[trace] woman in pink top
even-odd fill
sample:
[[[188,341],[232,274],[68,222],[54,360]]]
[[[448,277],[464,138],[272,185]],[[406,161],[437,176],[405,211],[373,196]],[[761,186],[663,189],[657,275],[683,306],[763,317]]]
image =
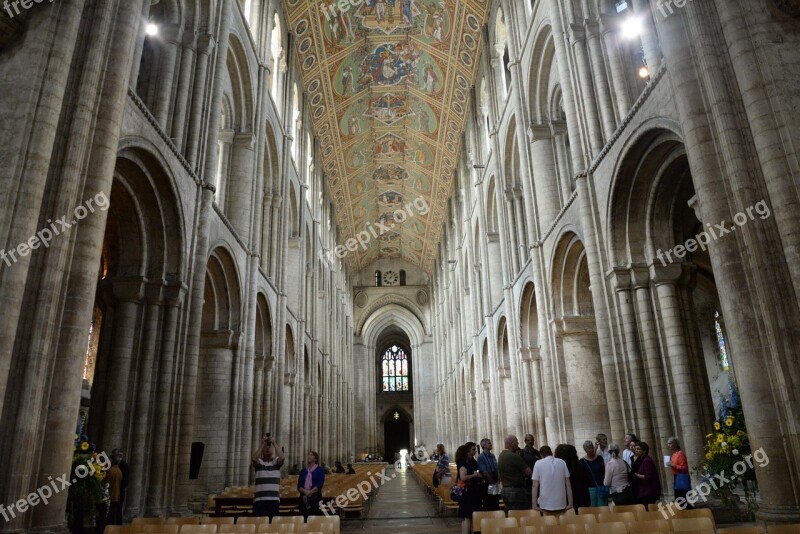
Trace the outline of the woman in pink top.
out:
[[[677,486],[677,479],[679,474],[688,475],[689,473],[687,457],[681,448],[677,437],[670,437],[667,441],[667,447],[671,453],[670,461],[665,465],[672,468],[673,480],[675,486]],[[681,498],[685,499],[689,489],[674,489],[675,499]],[[687,503],[682,508],[693,507]]]

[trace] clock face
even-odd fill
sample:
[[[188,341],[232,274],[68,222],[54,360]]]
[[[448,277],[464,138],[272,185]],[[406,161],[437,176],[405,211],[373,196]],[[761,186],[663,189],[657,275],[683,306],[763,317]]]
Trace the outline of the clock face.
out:
[[[398,281],[399,277],[397,272],[393,271],[385,271],[382,278],[384,285],[390,286],[392,285],[396,285]]]

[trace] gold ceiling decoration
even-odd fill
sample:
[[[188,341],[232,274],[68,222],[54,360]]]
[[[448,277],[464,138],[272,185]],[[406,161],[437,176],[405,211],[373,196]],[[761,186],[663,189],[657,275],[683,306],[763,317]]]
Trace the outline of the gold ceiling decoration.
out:
[[[284,0],[290,27],[296,39],[299,64],[323,158],[323,169],[336,209],[341,246],[360,235],[364,244],[344,257],[352,273],[381,258],[402,258],[430,273],[437,252],[469,103],[469,91],[474,83],[482,35],[481,30],[488,13],[488,0]]]

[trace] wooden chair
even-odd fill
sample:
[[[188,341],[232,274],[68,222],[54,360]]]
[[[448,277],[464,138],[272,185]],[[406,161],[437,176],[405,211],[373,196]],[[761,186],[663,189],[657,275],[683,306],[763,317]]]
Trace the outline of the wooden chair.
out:
[[[530,526],[519,526],[517,527],[506,527],[496,530],[497,534],[540,534],[540,527]]]
[[[257,526],[264,524],[269,524],[269,517],[241,516],[236,520],[236,524],[252,524]]]
[[[488,519],[484,518],[481,522],[481,530],[482,534],[496,534],[500,528],[515,527],[519,526],[517,518],[494,518]]]
[[[675,533],[691,531],[700,531],[707,532],[710,534],[714,534],[715,530],[714,525],[708,517],[677,518],[677,517],[671,520],[672,525],[672,529]]]
[[[145,525],[160,525],[164,524],[164,519],[160,517],[135,517],[132,521],[131,526],[138,530]]]
[[[129,525],[122,526],[116,525],[109,525],[111,526],[106,526],[103,532],[105,534],[138,534],[139,530]]]
[[[632,512],[623,512],[615,513],[600,513],[597,517],[599,523],[612,522],[619,522],[628,523],[637,521],[635,514]]]
[[[592,524],[597,523],[597,517],[591,514],[583,515],[575,515],[573,516],[565,514],[558,517],[560,526],[561,525],[573,524],[578,525],[584,525],[592,523]]]
[[[605,522],[594,524],[585,524],[585,530],[586,534],[628,534],[629,530],[628,525],[624,522],[619,521],[617,522]]]
[[[141,534],[178,534],[182,525],[174,524],[165,524],[159,525],[151,524],[149,525],[144,525],[137,531]]]
[[[500,510],[496,511],[483,511],[473,512],[472,521],[472,526],[473,532],[481,532],[481,528],[482,520],[484,519],[501,518],[505,518],[505,513]]]
[[[326,524],[334,524],[334,534],[340,534],[341,526],[341,520],[339,516],[309,516],[307,519],[307,525]]]
[[[645,512],[647,511],[644,505],[640,504],[633,505],[616,505],[610,509],[613,512],[632,512],[638,515],[638,512]]]
[[[656,520],[669,521],[672,517],[668,512],[666,517],[660,511],[640,511],[635,513],[636,519],[637,521]]]
[[[597,507],[584,507],[579,509],[579,515],[585,515],[589,514],[596,515],[603,513],[610,513],[611,511],[610,506],[599,506]]]
[[[669,521],[661,519],[662,520],[644,520],[628,523],[628,528],[631,533],[664,534],[671,534],[671,525]]]
[[[165,525],[177,525],[181,526],[187,524],[195,524],[193,525],[201,524],[201,519],[197,517],[170,517],[166,519]]]
[[[517,518],[520,526],[533,526],[537,527],[548,526],[554,526],[558,525],[558,520],[556,516],[525,516]]]
[[[729,527],[727,528],[721,528],[717,530],[718,534],[765,534],[765,530],[764,527]]]
[[[232,525],[228,524],[226,525],[220,525],[217,532],[220,534],[256,534],[257,528],[257,524],[236,524]]]
[[[541,512],[534,510],[509,510],[508,513],[508,517],[522,518],[523,517],[541,517]]]
[[[258,525],[257,533],[263,533],[295,533],[296,524],[279,524],[262,524]]]
[[[200,525],[182,525],[181,527],[180,534],[216,534],[218,528],[218,524],[202,524]]]
[[[306,524],[298,525],[295,531],[296,533],[309,534],[316,532],[323,534],[335,534],[335,525],[331,523],[318,523],[314,524],[312,523],[310,524]]]
[[[701,517],[704,517],[709,519],[714,527],[715,529],[716,525],[715,519],[712,512],[709,508],[699,508],[695,509],[680,510],[680,509],[675,510],[675,518],[685,519]]]
[[[277,516],[272,519],[272,524],[293,524],[298,526],[304,524],[304,516],[295,515],[293,516]]]
[[[217,525],[234,524],[235,522],[234,517],[204,517],[201,522],[201,525]]]
[[[790,524],[788,525],[772,525],[768,527],[768,534],[800,534],[800,524]]]
[[[544,526],[540,528],[541,534],[584,534],[585,530],[583,524],[562,524],[555,526]]]

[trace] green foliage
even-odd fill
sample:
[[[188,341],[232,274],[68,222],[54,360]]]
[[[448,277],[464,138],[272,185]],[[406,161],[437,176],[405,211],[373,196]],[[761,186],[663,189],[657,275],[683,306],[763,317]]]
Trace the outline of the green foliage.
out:
[[[74,525],[75,521],[91,522],[100,514],[104,503],[108,503],[108,493],[104,480],[106,475],[103,467],[98,461],[98,456],[94,444],[90,443],[86,435],[76,435],[71,472],[71,478],[76,481],[70,484],[67,505],[67,520],[69,525]],[[87,474],[81,478],[80,474]]]

